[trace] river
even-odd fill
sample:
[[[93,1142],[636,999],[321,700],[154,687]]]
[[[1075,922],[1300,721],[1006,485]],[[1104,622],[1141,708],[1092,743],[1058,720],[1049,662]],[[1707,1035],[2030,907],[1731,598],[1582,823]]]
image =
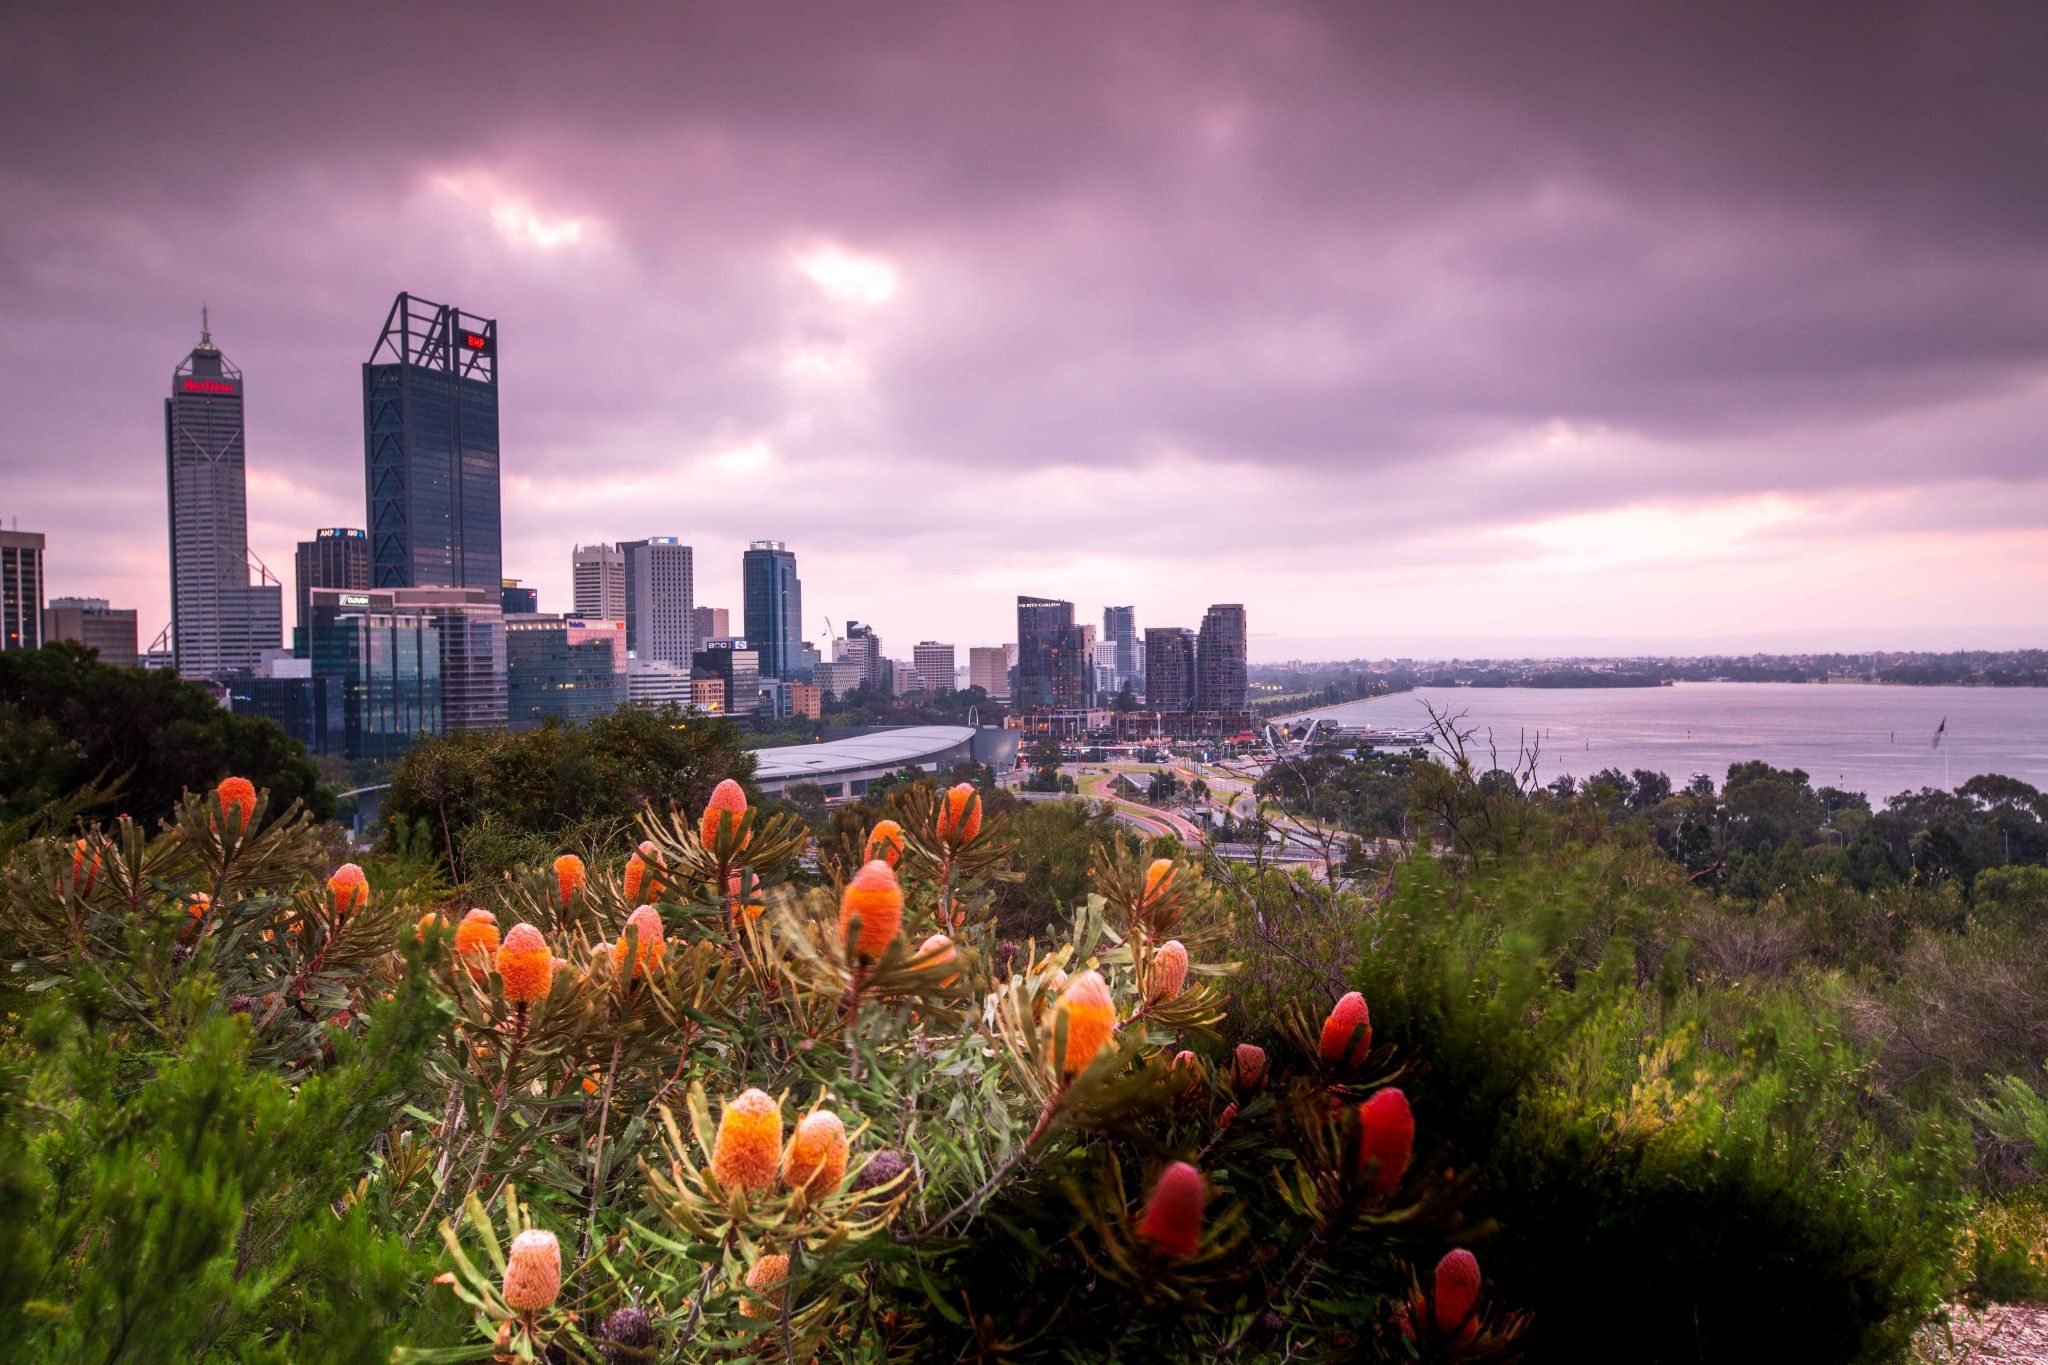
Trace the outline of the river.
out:
[[[1564,773],[1583,779],[1604,768],[1657,770],[1682,786],[1694,773],[1708,773],[1719,786],[1732,763],[1755,759],[1808,772],[1814,785],[1863,792],[1876,803],[1904,791],[1956,785],[1979,773],[2000,773],[2048,789],[2048,689],[1768,683],[1679,683],[1668,687],[1604,689],[1428,688],[1307,712],[1380,729],[1426,726],[1425,702],[1463,714],[1482,747],[1489,732],[1507,760],[1524,734],[1540,741],[1537,771],[1545,783]],[[1944,718],[1948,724],[1939,747],[1933,741]]]

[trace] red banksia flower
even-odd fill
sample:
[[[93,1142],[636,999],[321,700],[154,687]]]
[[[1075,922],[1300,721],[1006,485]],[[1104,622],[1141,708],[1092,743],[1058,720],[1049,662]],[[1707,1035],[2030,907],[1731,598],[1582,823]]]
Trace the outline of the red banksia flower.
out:
[[[575,896],[584,886],[587,874],[585,865],[580,856],[573,854],[564,854],[555,858],[553,866],[557,879],[560,904],[565,908],[569,906]]]
[[[722,825],[729,825],[735,832],[748,807],[743,788],[734,779],[724,779],[717,785],[700,819],[700,839],[708,847],[715,845]]]
[[[1193,1257],[1199,1250],[1207,1192],[1201,1172],[1188,1162],[1174,1162],[1162,1171],[1145,1206],[1138,1229],[1139,1235],[1161,1255],[1171,1260],[1183,1260]]]
[[[1450,1335],[1470,1326],[1470,1318],[1482,1286],[1482,1275],[1475,1257],[1468,1250],[1458,1248],[1445,1255],[1438,1264],[1435,1272],[1433,1301],[1435,1321],[1440,1332]]]
[[[367,906],[369,893],[365,875],[360,866],[351,862],[343,864],[329,879],[327,884],[334,916],[339,920]]]
[[[945,792],[938,816],[937,831],[941,840],[954,847],[964,845],[977,838],[982,822],[981,796],[971,783],[959,783]]]
[[[637,904],[660,899],[666,889],[664,861],[658,849],[651,841],[643,841],[627,861],[624,877],[624,887],[627,901]]]
[[[857,1192],[872,1189],[895,1180],[908,1168],[905,1159],[897,1152],[885,1149],[873,1155],[854,1178],[851,1188]]]
[[[1319,1053],[1324,1060],[1337,1065],[1355,1065],[1364,1058],[1370,1049],[1371,1031],[1368,1006],[1359,992],[1350,992],[1343,996],[1332,1009],[1323,1024],[1319,1044]]]
[[[1237,1045],[1233,1058],[1233,1080],[1239,1089],[1248,1093],[1254,1093],[1263,1087],[1267,1068],[1267,1058],[1264,1049],[1254,1044],[1245,1043]]]
[[[918,951],[920,957],[935,954],[921,969],[936,970],[957,962],[958,955],[951,939],[943,933],[933,933],[921,944]],[[941,986],[951,986],[960,979],[956,970],[942,977]]]
[[[561,1260],[559,1244],[554,1234],[543,1230],[528,1228],[513,1239],[508,1255],[502,1286],[502,1296],[509,1307],[523,1314],[533,1314],[551,1307],[559,1295],[561,1279]]]
[[[506,935],[496,957],[497,970],[503,983],[505,997],[516,1004],[529,1004],[545,997],[550,989],[554,967],[553,954],[539,930],[529,924],[521,923],[513,927]]]
[[[1146,875],[1143,896],[1143,903],[1149,903],[1170,892],[1175,878],[1176,866],[1172,859],[1160,858],[1150,864]]]
[[[879,958],[896,938],[901,922],[904,898],[895,874],[886,862],[876,860],[867,863],[844,889],[839,916],[839,927],[842,941],[851,952],[863,957]],[[857,936],[851,938],[856,918],[859,922]]]
[[[643,905],[631,912],[626,926],[633,936],[631,975],[637,978],[659,965],[665,954],[665,938],[660,913],[653,906]],[[621,969],[625,969],[629,948],[627,933],[623,932],[611,949],[614,964]]]
[[[788,1276],[789,1258],[786,1254],[775,1253],[761,1256],[746,1275],[746,1287],[761,1298],[749,1297],[741,1303],[742,1315],[750,1317],[770,1317],[779,1315],[787,1291],[784,1287]]]
[[[230,811],[237,810],[241,811],[241,823],[245,831],[254,811],[257,801],[256,789],[249,779],[238,776],[231,776],[221,781],[216,789],[222,821],[226,821]]]
[[[712,1175],[722,1189],[755,1192],[767,1189],[776,1180],[783,1153],[782,1118],[778,1103],[760,1089],[750,1089],[726,1104],[717,1129],[713,1148]]]
[[[1182,1094],[1191,1089],[1200,1080],[1201,1072],[1199,1060],[1191,1050],[1181,1050],[1173,1057],[1169,1074],[1169,1082]]]
[[[82,838],[75,840],[72,868],[73,883],[80,896],[90,896],[95,886],[102,869],[102,856],[96,852],[90,852],[89,868],[87,861],[89,850],[88,840]]]
[[[1116,1022],[1116,1009],[1107,985],[1099,972],[1091,970],[1072,978],[1056,1001],[1047,1028],[1047,1037],[1055,1055],[1051,1058],[1054,1072],[1065,1079],[1085,1070],[1109,1039]],[[1065,1051],[1060,1052],[1059,1029],[1062,1018],[1066,1023]]]
[[[785,1177],[790,1187],[806,1189],[815,1196],[835,1192],[843,1180],[850,1150],[842,1121],[830,1110],[818,1110],[806,1116],[797,1125],[791,1138],[785,1160]]]
[[[1165,1001],[1177,997],[1183,990],[1189,969],[1189,954],[1179,940],[1170,940],[1159,947],[1153,955],[1148,976],[1148,994],[1151,999]]]
[[[1391,1087],[1378,1091],[1358,1107],[1361,1132],[1358,1172],[1368,1177],[1369,1187],[1376,1196],[1385,1197],[1397,1189],[1411,1161],[1415,1126],[1410,1106],[1401,1090]]]
[[[884,819],[877,822],[869,834],[865,844],[864,857],[866,861],[882,860],[893,868],[898,866],[904,849],[904,835],[900,825],[896,820]]]

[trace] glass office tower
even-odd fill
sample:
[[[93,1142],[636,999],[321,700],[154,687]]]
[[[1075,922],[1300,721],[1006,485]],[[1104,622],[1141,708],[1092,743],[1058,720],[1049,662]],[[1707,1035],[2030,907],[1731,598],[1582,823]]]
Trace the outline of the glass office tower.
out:
[[[801,622],[801,587],[795,557],[782,541],[752,541],[743,556],[743,629],[745,637],[759,655],[762,676],[787,679],[798,673],[803,645]]]

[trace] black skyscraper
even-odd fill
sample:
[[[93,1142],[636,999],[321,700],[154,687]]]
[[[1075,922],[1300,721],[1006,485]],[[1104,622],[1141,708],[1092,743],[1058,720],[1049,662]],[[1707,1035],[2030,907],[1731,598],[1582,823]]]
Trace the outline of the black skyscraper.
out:
[[[359,528],[318,528],[315,539],[297,544],[295,555],[295,579],[296,611],[292,645],[297,656],[310,658],[311,594],[315,588],[329,588],[360,592],[371,587],[367,533]]]
[[[1074,629],[1072,602],[1019,595],[1017,602],[1017,644],[1018,648],[1015,704],[1021,707],[1049,707],[1062,704],[1055,699],[1055,658],[1065,647],[1066,633]]]
[[[796,557],[781,541],[753,541],[743,555],[743,628],[745,637],[758,653],[760,673],[763,677],[787,678],[796,673],[803,643],[801,624],[801,585],[797,573]]]
[[[1197,648],[1197,680],[1195,710],[1236,715],[1246,710],[1248,689],[1247,620],[1244,607],[1239,604],[1212,604],[1202,622]]]

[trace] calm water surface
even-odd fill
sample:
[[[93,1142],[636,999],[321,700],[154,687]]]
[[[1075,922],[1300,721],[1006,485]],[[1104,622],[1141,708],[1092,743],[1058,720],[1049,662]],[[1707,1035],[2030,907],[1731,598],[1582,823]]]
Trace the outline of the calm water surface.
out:
[[[1489,730],[1506,760],[1525,734],[1540,741],[1538,774],[1546,782],[1563,773],[1582,778],[1607,768],[1661,770],[1680,786],[1695,773],[1708,773],[1719,785],[1732,763],[1753,759],[1806,770],[1815,784],[1863,792],[1877,802],[1903,791],[1960,784],[1973,775],[1996,772],[2048,789],[2048,689],[1756,683],[1680,683],[1669,687],[1586,690],[1429,688],[1311,712],[1352,723],[1399,729],[1428,724],[1425,702],[1463,714],[1483,745]],[[1939,749],[1932,740],[1944,717],[1948,728]]]

